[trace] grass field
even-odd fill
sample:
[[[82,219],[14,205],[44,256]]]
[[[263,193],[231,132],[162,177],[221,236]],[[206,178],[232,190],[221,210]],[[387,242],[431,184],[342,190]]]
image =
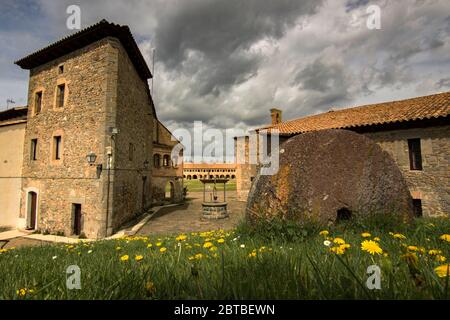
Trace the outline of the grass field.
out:
[[[188,188],[188,192],[203,192],[203,183],[198,180],[190,180],[184,179],[184,186]],[[229,191],[235,191],[236,189],[236,180],[230,180],[226,185],[226,190]],[[218,191],[223,191],[223,184],[217,184],[217,187],[216,185]],[[211,191],[213,187],[213,185],[212,184],[208,184],[206,188],[210,188]]]
[[[422,219],[411,225],[377,226],[366,221],[326,228],[311,224],[302,226],[277,222],[269,223],[254,227],[242,225],[234,231],[219,231],[162,237],[130,237],[121,239],[73,245],[56,245],[40,247],[28,247],[0,251],[0,299],[382,299],[449,299],[448,262],[445,257],[450,257],[450,224],[448,219]],[[78,265],[81,271],[81,290],[68,290],[66,286],[66,268],[71,265]],[[368,278],[367,267],[377,265],[381,270],[381,290],[369,290],[365,284]]]

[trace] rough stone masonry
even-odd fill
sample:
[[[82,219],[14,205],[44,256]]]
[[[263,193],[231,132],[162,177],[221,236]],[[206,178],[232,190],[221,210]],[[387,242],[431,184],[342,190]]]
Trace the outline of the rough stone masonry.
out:
[[[346,130],[323,130],[294,136],[280,146],[280,164],[278,173],[271,176],[263,176],[258,173],[250,191],[246,212],[248,221],[277,217],[293,220],[310,220],[324,222],[334,222],[340,219],[346,219],[356,216],[376,214],[400,215],[408,219],[413,215],[411,196],[406,183],[398,167],[390,155],[370,139],[362,135]]]

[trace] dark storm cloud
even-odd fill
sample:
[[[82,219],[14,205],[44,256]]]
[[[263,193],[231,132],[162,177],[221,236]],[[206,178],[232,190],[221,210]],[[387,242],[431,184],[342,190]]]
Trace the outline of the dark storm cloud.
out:
[[[256,74],[262,55],[250,51],[252,45],[262,39],[268,38],[279,39],[285,34],[286,29],[292,26],[300,16],[314,13],[321,1],[312,0],[304,1],[289,0],[267,1],[255,0],[241,1],[237,0],[221,1],[214,1],[194,0],[196,1],[180,2],[172,11],[167,9],[167,16],[160,20],[155,31],[157,48],[159,59],[170,70],[193,75],[196,80],[196,85],[193,89],[200,95],[212,94],[217,95],[231,86],[242,83]],[[193,55],[202,57],[198,59],[192,59]]]
[[[242,0],[215,1],[195,0],[179,2],[172,12],[167,12],[167,16],[160,20],[156,29],[156,41],[161,58],[168,67],[173,68],[179,66],[186,57],[189,50],[203,52],[208,59],[215,60],[242,50],[246,50],[254,43],[260,39],[266,37],[281,38],[286,29],[294,23],[300,15],[313,14],[322,1],[312,0],[301,1],[293,0],[280,0],[274,1],[252,0],[240,1]]]
[[[304,100],[303,105],[310,106],[310,110],[325,106],[329,107],[337,103],[347,102],[350,98],[349,93],[350,82],[345,72],[345,68],[342,64],[334,63],[327,63],[321,58],[316,60],[297,73],[293,83],[298,85],[299,89],[309,91],[309,97]]]
[[[348,0],[345,5],[345,8],[347,12],[349,12],[360,7],[365,6],[369,4],[370,0]]]

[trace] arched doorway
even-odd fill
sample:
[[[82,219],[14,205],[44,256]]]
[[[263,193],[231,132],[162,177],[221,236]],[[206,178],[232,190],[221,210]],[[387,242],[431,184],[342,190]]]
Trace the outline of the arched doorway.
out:
[[[174,200],[174,192],[175,192],[174,188],[174,184],[172,181],[168,181],[165,188],[165,200],[168,201],[173,202]]]
[[[27,225],[26,229],[31,230],[32,230],[36,229],[37,219],[37,193],[32,191],[28,193],[28,208]]]

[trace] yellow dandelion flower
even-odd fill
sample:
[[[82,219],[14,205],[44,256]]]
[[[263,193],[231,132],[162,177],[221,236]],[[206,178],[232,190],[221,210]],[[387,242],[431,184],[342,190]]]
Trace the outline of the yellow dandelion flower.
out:
[[[162,244],[162,242],[158,242],[157,241],[156,246],[160,247]]]
[[[407,250],[412,251],[418,251],[418,247],[416,246],[411,246],[413,245],[409,246],[408,245]]]
[[[248,256],[249,258],[253,258],[257,256],[257,254],[254,250],[254,252],[251,252]]]
[[[197,254],[193,257],[197,260],[199,260],[203,258],[203,254],[199,253]]]
[[[442,234],[444,235],[440,236],[440,239],[445,241],[450,242],[450,234]]]
[[[339,244],[345,244],[345,240],[344,240],[341,238],[335,238],[333,241],[334,243]]]
[[[445,264],[447,265],[442,265],[435,268],[434,270],[436,274],[440,277],[447,277],[449,275],[450,271],[450,264]]]
[[[361,243],[361,248],[362,250],[367,252],[372,255],[378,254],[379,255],[383,253],[383,251],[382,249],[377,242],[370,240],[366,240]]]
[[[124,262],[129,260],[129,256],[127,255],[122,255],[124,256],[120,257],[120,259],[123,263]]]
[[[212,247],[213,245],[213,243],[211,242],[205,242],[203,246],[203,247],[207,249]]]
[[[159,251],[162,253],[166,252],[167,250],[167,248],[163,247],[161,247]]]
[[[374,237],[373,240],[379,242],[381,239],[378,237]]]
[[[334,253],[339,255],[343,255],[345,253],[345,249],[343,247],[339,246],[335,247],[330,248],[330,251]]]
[[[444,262],[446,261],[446,257],[441,255],[436,255],[435,258],[436,261],[439,262]]]
[[[371,234],[367,232],[365,232],[360,235],[364,238],[366,238],[371,237]]]
[[[208,249],[212,252],[217,251],[218,248],[216,246],[212,246],[212,247]]]
[[[325,230],[324,230],[320,232],[319,231],[319,235],[324,236],[328,236],[329,235],[329,231]]]
[[[428,251],[428,254],[431,256],[439,255],[443,252],[441,250],[433,249],[432,249]]]
[[[394,238],[402,240],[407,238],[405,237],[407,236],[403,236],[405,235],[399,233],[396,233],[392,235]]]
[[[187,236],[183,234],[181,235],[180,235],[177,237],[176,238],[177,241],[183,241],[187,239]]]
[[[148,243],[147,246],[147,248],[150,248],[154,245],[152,243]]]
[[[219,243],[223,243],[226,241],[222,238],[221,238],[216,241]]]
[[[136,255],[135,258],[135,260],[139,262],[139,261],[143,260],[143,256],[141,255]]]

